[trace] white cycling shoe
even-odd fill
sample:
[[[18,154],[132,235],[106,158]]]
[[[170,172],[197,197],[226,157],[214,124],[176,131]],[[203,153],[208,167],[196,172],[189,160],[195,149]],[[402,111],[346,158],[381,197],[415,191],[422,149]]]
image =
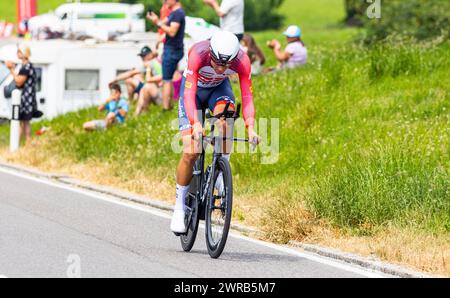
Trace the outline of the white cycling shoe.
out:
[[[173,215],[171,223],[171,231],[177,234],[182,234],[186,233],[185,216],[185,211],[181,210],[175,210],[173,214]]]

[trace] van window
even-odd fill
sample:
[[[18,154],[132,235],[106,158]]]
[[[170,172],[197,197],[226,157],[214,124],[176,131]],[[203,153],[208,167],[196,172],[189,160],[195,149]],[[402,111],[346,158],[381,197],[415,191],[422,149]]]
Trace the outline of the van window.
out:
[[[65,91],[99,91],[99,70],[81,70],[67,69],[65,75]]]
[[[1,84],[7,79],[10,74],[10,73],[6,66],[2,63],[0,63],[0,84]]]
[[[36,92],[41,92],[42,88],[42,68],[38,67],[35,67],[36,73]]]

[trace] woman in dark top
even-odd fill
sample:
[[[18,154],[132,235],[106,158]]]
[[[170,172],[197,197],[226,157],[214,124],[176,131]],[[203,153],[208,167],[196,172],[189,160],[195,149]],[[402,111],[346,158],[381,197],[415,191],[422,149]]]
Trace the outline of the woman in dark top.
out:
[[[29,61],[31,54],[30,48],[25,45],[19,45],[17,52],[17,56],[22,65],[18,74],[14,74],[15,66],[12,62],[5,62],[10,71],[18,88],[22,91],[21,99],[21,103],[19,111],[19,118],[21,126],[21,135],[25,136],[26,144],[29,144],[31,140],[31,126],[30,122],[33,118],[33,114],[37,111],[36,90],[36,71],[33,66]]]

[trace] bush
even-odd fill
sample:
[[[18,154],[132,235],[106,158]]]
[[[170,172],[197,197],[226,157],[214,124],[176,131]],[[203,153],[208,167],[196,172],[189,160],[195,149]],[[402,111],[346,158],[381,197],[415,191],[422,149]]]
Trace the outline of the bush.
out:
[[[283,16],[277,12],[277,8],[282,4],[284,0],[245,0],[245,23],[246,31],[256,31],[268,29],[278,29],[281,27],[283,20]],[[213,10],[202,1],[204,0],[191,0],[187,1],[181,1],[185,10],[187,15],[204,18],[207,22],[218,25],[219,23],[219,19]],[[161,4],[161,0],[146,0],[142,1],[136,0],[123,0],[120,2],[131,3],[143,2],[146,6],[146,10],[151,9],[155,11],[159,11]]]
[[[346,19],[345,20],[346,23],[351,26],[361,26],[362,24],[362,17],[367,6],[366,2],[363,0],[345,0]]]
[[[245,23],[246,31],[260,31],[268,29],[279,29],[283,23],[284,17],[275,10],[281,5],[284,0],[245,0]]]
[[[397,35],[413,38],[420,40],[432,39],[437,37],[442,36],[448,39],[449,35],[448,29],[450,25],[450,2],[447,0],[410,0],[406,1],[398,0],[382,1],[382,15],[381,19],[374,19],[362,18],[367,29],[366,41],[370,43],[377,41],[386,39],[388,36]]]

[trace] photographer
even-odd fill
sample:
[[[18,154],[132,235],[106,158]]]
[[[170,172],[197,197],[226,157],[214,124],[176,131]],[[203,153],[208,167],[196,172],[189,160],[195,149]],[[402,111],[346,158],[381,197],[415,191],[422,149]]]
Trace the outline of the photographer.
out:
[[[25,136],[26,145],[30,144],[32,134],[30,121],[32,120],[34,114],[37,110],[36,91],[36,81],[37,83],[36,71],[32,64],[29,60],[31,55],[31,51],[29,47],[23,44],[18,46],[17,55],[18,58],[21,62],[22,65],[17,75],[15,72],[16,65],[9,61],[4,62],[6,65],[14,79],[17,88],[21,89],[22,92],[21,97],[21,102],[19,110],[19,116],[21,131],[21,136]]]
[[[184,38],[186,21],[185,20],[186,15],[179,0],[167,0],[166,3],[171,12],[167,20],[162,20],[153,12],[149,12],[147,15],[147,19],[153,22],[160,29],[166,33],[166,40],[165,42],[162,62],[163,70],[163,107],[165,111],[170,110],[173,90],[173,79],[174,75],[177,70],[179,61],[184,57]]]

